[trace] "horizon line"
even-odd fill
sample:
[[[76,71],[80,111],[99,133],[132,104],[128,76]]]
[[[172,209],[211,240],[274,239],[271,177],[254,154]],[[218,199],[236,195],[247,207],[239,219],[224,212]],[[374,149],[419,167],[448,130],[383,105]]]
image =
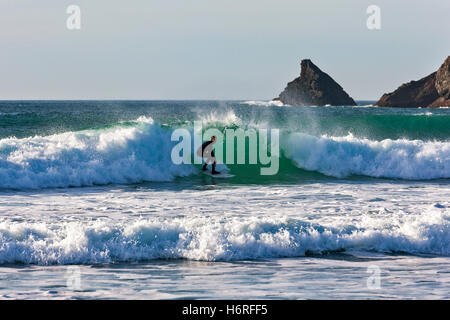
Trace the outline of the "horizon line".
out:
[[[114,99],[108,98],[104,99],[100,98],[93,98],[71,99],[44,99],[40,98],[38,99],[0,99],[0,102],[11,101],[274,101],[271,99],[200,99],[195,99],[191,98],[187,99],[134,99],[122,98]],[[353,99],[356,101],[379,101],[376,99]]]

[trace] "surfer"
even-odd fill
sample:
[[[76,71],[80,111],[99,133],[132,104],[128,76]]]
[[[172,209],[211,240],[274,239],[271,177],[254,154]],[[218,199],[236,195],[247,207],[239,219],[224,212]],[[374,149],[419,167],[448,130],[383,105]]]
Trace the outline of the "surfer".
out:
[[[197,153],[201,157],[206,159],[204,164],[202,168],[203,171],[206,171],[208,163],[211,162],[212,164],[212,174],[219,174],[221,173],[215,170],[216,164],[217,163],[213,149],[216,138],[215,136],[212,136],[210,141],[207,141],[202,144]]]

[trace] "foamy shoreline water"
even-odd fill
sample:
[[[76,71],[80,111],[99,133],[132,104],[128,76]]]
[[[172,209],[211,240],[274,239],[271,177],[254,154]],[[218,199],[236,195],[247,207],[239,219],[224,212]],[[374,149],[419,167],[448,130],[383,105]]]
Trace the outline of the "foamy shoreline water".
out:
[[[321,258],[313,257],[272,259],[234,262],[168,261],[160,260],[147,263],[88,266],[75,266],[80,275],[80,287],[76,290],[67,287],[67,280],[73,270],[65,266],[33,266],[17,268],[0,267],[0,299],[444,299],[450,299],[448,290],[450,283],[448,259],[444,258],[395,255],[366,254],[356,252],[351,255],[345,254],[328,255]],[[381,269],[379,290],[367,288],[368,268],[379,265]]]
[[[372,252],[389,253],[430,254],[440,256],[450,256],[450,203],[441,194],[450,194],[450,187],[432,183],[426,185],[398,183],[381,183],[370,185],[360,183],[320,183],[299,186],[233,187],[214,187],[210,190],[158,190],[141,188],[139,192],[132,188],[111,190],[98,187],[90,191],[62,191],[33,194],[1,195],[0,218],[0,264],[18,263],[48,265],[57,264],[87,264],[144,261],[155,259],[184,259],[204,261],[224,261],[301,256],[358,249]]]
[[[449,276],[450,202],[442,197],[450,192],[448,184],[433,182],[375,182],[371,185],[360,182],[339,182],[278,186],[248,186],[212,185],[195,190],[176,187],[174,183],[47,190],[36,192],[0,193],[0,298],[5,299],[37,299],[108,298],[122,299],[237,298],[341,299],[364,298],[401,298],[448,299]],[[367,289],[368,267],[380,267],[382,290]],[[67,280],[74,270],[80,273],[81,287],[75,291],[67,286]]]

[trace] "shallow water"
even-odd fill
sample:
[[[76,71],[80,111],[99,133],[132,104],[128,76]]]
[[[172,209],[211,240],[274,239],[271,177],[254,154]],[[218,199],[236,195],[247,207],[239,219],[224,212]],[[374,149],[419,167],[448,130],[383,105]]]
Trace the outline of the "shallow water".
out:
[[[437,257],[396,256],[376,254],[365,254],[356,252],[351,255],[346,254],[317,257],[273,259],[258,261],[218,262],[184,261],[156,261],[144,263],[86,266],[67,267],[63,266],[48,266],[0,267],[0,298],[5,299],[205,299],[449,299],[450,273],[448,259]],[[374,286],[367,277],[373,275],[367,271],[375,267],[380,267],[380,287]],[[80,274],[79,287],[71,287],[74,272]]]

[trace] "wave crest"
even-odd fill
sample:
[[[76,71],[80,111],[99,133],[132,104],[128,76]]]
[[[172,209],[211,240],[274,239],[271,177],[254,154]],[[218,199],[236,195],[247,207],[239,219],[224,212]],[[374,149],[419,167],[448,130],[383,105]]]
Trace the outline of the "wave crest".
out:
[[[144,181],[169,181],[178,176],[185,176],[193,173],[195,169],[189,166],[178,166],[173,164],[170,157],[172,145],[170,138],[170,132],[162,128],[151,119],[140,117],[134,127],[117,127],[110,129],[69,132],[44,137],[38,136],[22,139],[10,138],[0,140],[0,188],[25,189],[32,188],[86,186],[114,183],[132,183]]]
[[[301,133],[294,133],[289,136],[285,150],[286,156],[294,161],[298,167],[312,171],[317,171],[327,175],[341,178],[351,175],[363,175],[373,177],[396,178],[403,179],[420,180],[444,178],[450,178],[450,142],[411,140],[402,139],[396,140],[387,139],[380,141],[358,138],[351,135],[343,137],[331,137],[325,136],[317,137]]]
[[[250,101],[246,101],[242,103],[244,104],[254,106],[262,106],[264,107],[275,106],[279,107],[286,106],[288,105],[282,104],[284,103],[278,100],[262,101],[258,101],[252,100]]]
[[[367,250],[385,253],[400,252],[415,254],[431,254],[445,256],[450,256],[450,230],[448,209],[433,208],[418,215],[405,216],[379,221],[374,217],[366,219],[355,225],[327,226],[290,218],[263,217],[233,218],[203,217],[165,218],[142,219],[131,223],[108,220],[100,220],[77,222],[41,223],[37,224],[6,221],[0,223],[0,263],[53,264],[80,264],[107,263],[161,259],[184,259],[208,261],[224,261],[286,257],[294,257],[338,251]]]

